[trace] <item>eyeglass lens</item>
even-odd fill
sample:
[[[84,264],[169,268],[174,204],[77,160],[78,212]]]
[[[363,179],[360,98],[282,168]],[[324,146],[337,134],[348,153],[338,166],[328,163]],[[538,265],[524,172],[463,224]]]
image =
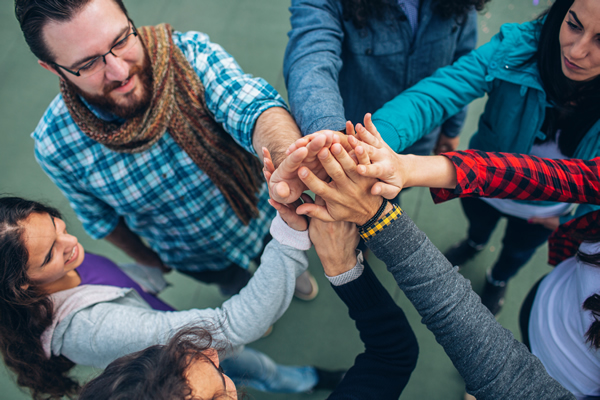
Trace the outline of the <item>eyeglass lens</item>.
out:
[[[110,51],[107,55],[98,57],[92,60],[79,69],[80,76],[84,77],[88,77],[97,73],[104,69],[106,67],[106,63],[103,58],[111,54],[117,57],[120,57],[133,47],[133,46],[137,41],[137,36],[133,33],[135,32],[131,32],[112,47]]]

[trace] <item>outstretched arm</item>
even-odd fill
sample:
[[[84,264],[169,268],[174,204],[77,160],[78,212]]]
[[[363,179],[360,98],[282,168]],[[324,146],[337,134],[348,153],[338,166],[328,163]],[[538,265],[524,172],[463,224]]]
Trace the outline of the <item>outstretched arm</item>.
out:
[[[71,314],[56,327],[52,341],[58,345],[58,351],[76,363],[103,368],[117,358],[153,345],[166,343],[170,337],[186,326],[198,326],[215,331],[214,339],[218,347],[233,348],[255,341],[286,311],[293,297],[296,278],[308,268],[308,260],[304,251],[311,247],[307,232],[293,231],[282,221],[275,218],[271,231],[274,238],[266,247],[261,259],[261,265],[245,287],[238,294],[225,301],[221,307],[170,312],[163,312],[144,307],[134,295],[123,295],[121,289],[116,288],[123,300],[100,303]]]
[[[459,197],[489,197],[581,203],[600,204],[600,158],[589,160],[554,160],[519,154],[499,153],[471,150],[446,153],[440,156],[424,156],[398,155],[384,142],[367,114],[365,118],[365,126],[357,125],[356,129],[358,141],[351,137],[349,141],[356,153],[360,164],[357,169],[361,175],[382,180],[374,186],[371,193],[393,198],[404,187],[422,186],[432,188],[432,195],[436,203]]]
[[[385,263],[401,288],[420,314],[423,322],[433,333],[465,380],[468,392],[480,400],[505,398],[534,399],[575,399],[571,394],[547,374],[541,362],[527,350],[525,346],[516,340],[509,331],[502,327],[482,304],[479,297],[472,289],[469,282],[458,273],[439,251],[406,215],[402,215],[367,240],[367,246]]]
[[[525,155],[502,153],[490,153],[474,150],[468,150],[443,154],[455,166],[457,186],[449,190],[432,190],[432,195],[436,204],[452,198],[474,196],[523,199],[530,200],[544,200],[564,202],[600,204],[600,158],[589,160],[554,160]]]
[[[291,29],[284,59],[283,70],[292,113],[304,136],[324,129],[343,130],[345,125],[345,115],[343,103],[338,84],[338,76],[342,66],[342,45],[344,37],[343,26],[342,6],[339,0],[291,0],[290,14]]]
[[[428,328],[432,331],[465,380],[468,392],[476,396],[479,400],[505,398],[534,399],[575,399],[572,395],[548,375],[539,360],[527,351],[526,347],[514,339],[511,333],[500,325],[483,305],[468,283],[400,209],[392,208],[379,218],[361,227],[361,234],[369,247],[388,267],[400,287],[419,312]],[[349,205],[359,202],[365,203],[364,216],[352,217],[355,222],[374,216],[378,208],[377,202],[369,201],[374,196],[366,190],[359,192],[360,178],[350,178],[353,172],[349,169],[345,180],[337,177],[347,169],[345,162],[328,160],[330,165],[325,166],[333,180],[343,181],[345,186],[324,186],[309,175],[304,181],[313,191],[337,207],[326,206],[337,216],[347,216],[352,215]],[[343,191],[344,199],[340,195]]]
[[[348,307],[350,316],[355,322],[366,350],[357,357],[354,364],[346,374],[344,379],[328,399],[360,399],[371,398],[395,400],[399,397],[416,365],[418,350],[418,345],[413,332],[404,314],[378,280],[367,264],[363,262],[361,253],[357,259],[356,248],[358,241],[358,232],[355,224],[347,222],[323,222],[313,218],[310,223],[309,233],[325,272],[335,291]],[[323,205],[322,200],[317,195],[315,204]]]

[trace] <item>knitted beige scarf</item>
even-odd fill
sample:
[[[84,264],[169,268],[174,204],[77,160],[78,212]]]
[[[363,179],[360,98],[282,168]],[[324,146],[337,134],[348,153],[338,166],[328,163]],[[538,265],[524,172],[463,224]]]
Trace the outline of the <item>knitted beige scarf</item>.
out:
[[[199,78],[179,48],[172,41],[172,29],[167,23],[152,27],[142,27],[138,29],[141,38],[147,49],[152,67],[153,79],[153,94],[150,107],[143,115],[128,120],[122,124],[107,122],[95,116],[68,85],[61,81],[61,90],[63,98],[73,120],[86,135],[116,152],[137,153],[147,150],[158,141],[167,130],[175,141],[206,174],[219,189],[236,214],[246,226],[252,218],[258,216],[257,195],[263,181],[260,162],[235,142],[213,118],[207,109],[204,96],[204,88]]]

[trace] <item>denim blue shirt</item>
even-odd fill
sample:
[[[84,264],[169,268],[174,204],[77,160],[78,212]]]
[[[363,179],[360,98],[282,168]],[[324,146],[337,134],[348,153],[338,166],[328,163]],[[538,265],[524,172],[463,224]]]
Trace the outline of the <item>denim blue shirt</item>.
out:
[[[222,269],[234,263],[246,268],[262,247],[263,241],[275,212],[267,203],[268,195],[265,184],[259,195],[259,217],[252,220],[248,226],[243,225],[220,192],[208,177],[177,144],[167,131],[149,150],[135,154],[114,152],[86,136],[78,127],[70,116],[60,94],[50,105],[32,136],[35,141],[35,155],[40,165],[66,196],[86,231],[94,238],[102,238],[113,231],[122,215],[130,229],[146,240],[150,247],[159,254],[164,263],[177,269],[193,271]],[[266,81],[244,74],[234,59],[219,46],[210,42],[208,36],[199,32],[175,33],[173,35],[174,42],[182,51],[200,78],[205,88],[205,103],[215,119],[246,150],[253,153],[252,136],[254,125],[261,113],[271,107],[286,107],[284,101]],[[100,118],[109,118],[98,110],[94,110]]]
[[[432,0],[424,0],[421,6],[418,27],[414,38],[410,24],[400,6],[396,4],[384,20],[371,19],[364,29],[357,29],[351,21],[344,20],[341,0],[292,0],[290,39],[285,53],[284,72],[292,114],[304,135],[323,129],[344,130],[346,120],[362,123],[365,112],[374,112],[387,102],[422,79],[429,76],[439,68],[450,64],[475,47],[477,33],[476,12],[472,11],[462,18],[443,19],[432,11]],[[460,112],[454,117],[444,122],[443,129],[446,135],[453,137],[458,135],[464,122],[465,112]],[[428,149],[416,152],[429,153],[433,144]]]

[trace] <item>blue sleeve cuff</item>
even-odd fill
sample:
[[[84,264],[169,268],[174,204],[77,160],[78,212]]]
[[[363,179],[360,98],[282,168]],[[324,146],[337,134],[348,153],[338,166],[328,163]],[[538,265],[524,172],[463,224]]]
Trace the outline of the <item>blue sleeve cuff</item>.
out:
[[[372,121],[373,122],[384,141],[397,153],[403,150],[402,144],[399,136],[395,128],[389,123],[383,120]]]
[[[283,102],[275,99],[269,99],[265,100],[258,100],[250,104],[244,111],[245,118],[248,123],[248,128],[245,133],[246,140],[237,141],[236,135],[231,135],[245,150],[258,157],[253,145],[253,137],[256,124],[259,117],[267,110],[274,107],[279,107],[284,109],[289,112],[287,105]]]
[[[303,136],[304,136],[323,130],[341,131],[345,130],[345,125],[346,121],[344,118],[333,116],[327,116],[318,119],[312,123],[305,132],[302,132]]]

